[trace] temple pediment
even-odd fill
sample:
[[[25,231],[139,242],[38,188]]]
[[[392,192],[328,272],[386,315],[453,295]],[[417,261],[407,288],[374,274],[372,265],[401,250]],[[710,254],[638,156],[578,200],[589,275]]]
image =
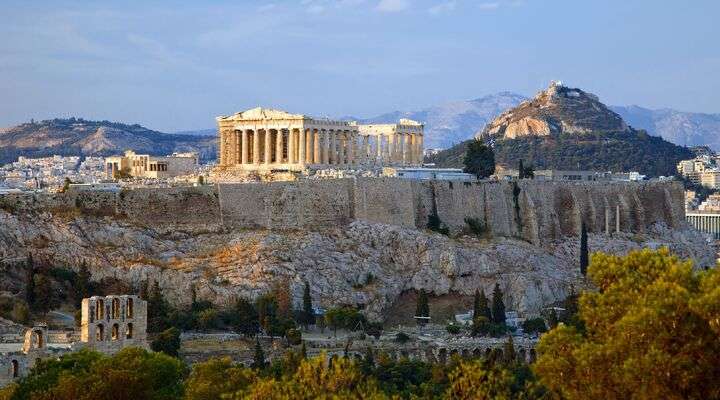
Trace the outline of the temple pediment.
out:
[[[230,116],[224,116],[218,117],[218,120],[295,120],[299,120],[308,119],[310,118],[302,114],[293,114],[280,110],[258,107],[245,111],[236,113]]]

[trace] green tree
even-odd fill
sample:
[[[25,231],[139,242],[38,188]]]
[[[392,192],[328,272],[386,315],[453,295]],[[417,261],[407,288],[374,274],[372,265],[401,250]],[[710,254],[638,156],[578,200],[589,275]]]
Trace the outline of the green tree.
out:
[[[657,251],[647,249],[631,252],[626,256],[617,256],[594,253],[588,268],[588,277],[598,290],[591,292],[583,292],[579,300],[578,316],[585,328],[584,332],[571,325],[561,324],[541,337],[537,349],[539,356],[533,368],[543,384],[556,396],[566,399],[703,399],[720,398],[720,388],[712,377],[720,377],[720,343],[717,339],[720,332],[720,273],[717,268],[701,272],[694,272],[691,261],[682,261],[664,248]]]
[[[525,168],[523,164],[523,160],[521,159],[519,160],[518,171],[518,179],[525,179]]]
[[[169,313],[169,306],[165,299],[157,281],[155,281],[148,295],[148,303],[147,307],[148,321],[148,332],[159,332],[167,329],[167,317]]]
[[[172,327],[158,334],[156,338],[152,341],[151,345],[152,351],[161,352],[173,357],[178,357],[180,348],[181,347],[180,330],[174,327]]]
[[[495,172],[495,159],[493,149],[479,140],[473,140],[468,144],[466,153],[463,161],[464,167],[464,172],[474,174],[479,179],[487,178]]]
[[[474,317],[479,316],[485,317],[491,321],[492,317],[491,311],[488,304],[489,304],[488,300],[484,293],[484,289],[476,289],[474,297],[473,308],[473,313]]]
[[[222,358],[212,358],[207,361],[194,364],[190,375],[184,385],[185,391],[183,399],[187,400],[215,400],[234,393],[247,390],[258,378],[253,370],[232,363],[229,357]]]
[[[235,307],[235,311],[233,327],[236,331],[246,336],[251,336],[256,335],[259,331],[259,320],[257,311],[251,302],[245,298],[242,297],[237,300]]]
[[[87,298],[91,296],[92,289],[91,288],[91,283],[90,279],[91,275],[88,269],[87,265],[84,260],[81,264],[79,271],[75,276],[75,280],[74,285],[76,296],[76,306],[80,305],[83,298]]]
[[[310,292],[310,287],[308,282],[305,283],[303,294],[303,324],[307,330],[308,325],[314,325],[315,321],[315,317],[312,305],[312,300]]]
[[[503,299],[503,293],[500,288],[498,283],[496,283],[492,295],[492,321],[497,324],[505,324],[506,319],[505,314],[505,307]]]
[[[587,230],[586,226],[584,222],[581,223],[580,248],[580,270],[582,275],[585,276],[587,271],[587,267],[589,263],[588,250],[588,243]]]
[[[429,317],[429,310],[428,297],[426,292],[422,289],[421,289],[418,296],[417,300],[415,316],[420,317]],[[417,319],[418,324],[423,325],[428,321],[424,319]]]
[[[260,344],[259,339],[256,338],[252,367],[255,369],[263,369],[266,364],[264,352]]]
[[[475,400],[490,399],[495,400],[508,400],[512,398],[512,387],[514,383],[513,377],[509,371],[505,369],[491,368],[485,365],[480,360],[475,360],[467,362],[461,362],[456,369],[449,374],[449,385],[443,397],[448,399]]]
[[[20,300],[14,303],[11,313],[12,319],[15,322],[24,325],[28,325],[30,321],[30,310],[27,304],[24,301]]]
[[[26,280],[25,295],[25,299],[27,303],[30,307],[34,307],[35,303],[35,267],[33,257],[29,254],[25,263],[26,269]]]
[[[513,340],[511,335],[508,335],[507,341],[505,343],[503,347],[503,360],[506,364],[510,364],[516,361],[516,354]]]
[[[44,274],[34,274],[34,301],[34,309],[42,313],[46,313],[53,308],[54,304],[53,291],[50,279]]]

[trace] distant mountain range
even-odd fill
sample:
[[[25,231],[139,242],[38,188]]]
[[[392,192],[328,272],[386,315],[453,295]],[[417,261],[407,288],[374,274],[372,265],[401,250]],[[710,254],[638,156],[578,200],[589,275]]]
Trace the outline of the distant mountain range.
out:
[[[151,130],[139,125],[130,125],[107,121],[89,121],[81,119],[69,118],[27,123],[10,128],[0,130],[0,163],[15,161],[18,156],[39,157],[54,155],[106,156],[119,154],[128,149],[152,155],[163,155],[179,152],[195,151],[199,153],[201,159],[207,160],[214,159],[217,153],[217,141],[215,137],[188,135],[169,134]]]

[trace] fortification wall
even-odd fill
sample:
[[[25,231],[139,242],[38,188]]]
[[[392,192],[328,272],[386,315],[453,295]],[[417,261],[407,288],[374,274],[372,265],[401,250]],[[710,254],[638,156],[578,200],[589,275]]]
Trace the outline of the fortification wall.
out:
[[[602,232],[606,225],[606,215],[611,231],[616,227],[616,205],[620,210],[620,230],[627,232],[643,232],[656,223],[663,223],[672,228],[685,227],[682,185],[676,182],[554,182],[525,180],[516,182],[502,181],[466,182],[409,180],[393,178],[359,178],[237,184],[181,188],[124,190],[118,193],[92,192],[54,194],[13,194],[0,196],[0,208],[18,210],[30,209],[54,212],[75,212],[118,217],[147,226],[220,225],[233,229],[321,229],[347,224],[355,219],[422,229],[426,227],[429,216],[435,213],[450,230],[456,232],[466,228],[465,218],[476,218],[491,235],[517,237],[538,244],[548,239],[578,235],[584,220],[589,232]]]

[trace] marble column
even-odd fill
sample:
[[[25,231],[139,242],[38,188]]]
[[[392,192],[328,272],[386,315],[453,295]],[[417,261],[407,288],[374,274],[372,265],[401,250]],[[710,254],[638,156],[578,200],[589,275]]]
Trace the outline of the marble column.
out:
[[[276,156],[275,161],[278,165],[283,163],[283,133],[281,129],[277,129],[276,132],[275,150]]]
[[[241,164],[244,164],[243,165],[248,163],[248,154],[249,150],[248,141],[248,134],[247,130],[243,130],[242,133],[241,152],[240,150],[241,158]]]
[[[346,160],[345,161],[346,151],[347,141],[345,135],[341,130],[338,136],[338,157],[337,164],[340,165],[344,165]]]
[[[395,159],[396,146],[395,139],[395,134],[392,134],[388,136],[388,158],[387,158],[390,163],[394,163]]]
[[[336,131],[332,130],[329,130],[329,136],[330,134],[329,140],[330,144],[329,145],[329,163],[332,164],[336,164],[337,162],[337,157],[336,150],[337,152],[336,141]]]
[[[312,164],[314,159],[312,152],[313,152],[313,139],[314,137],[311,129],[306,129],[305,132],[305,160],[307,164]]]
[[[355,156],[357,144],[357,139],[351,131],[348,135],[349,145],[350,143],[348,150],[348,164],[354,165],[355,163]]]
[[[313,156],[314,164],[321,164],[322,162],[321,142],[321,136],[319,131],[318,130],[314,130],[313,137],[314,135],[313,145],[314,149],[313,150]]]
[[[382,160],[383,154],[383,145],[383,136],[381,135],[377,135],[375,136],[376,142],[376,151],[375,162],[379,161],[377,160]]]
[[[306,155],[305,153],[306,149],[305,130],[301,128],[301,129],[298,130],[298,163],[303,164],[304,166],[306,159]]]
[[[264,143],[264,157],[263,164],[268,165],[271,163],[271,132],[268,128],[263,132],[265,132],[264,137],[265,138]]]
[[[259,133],[257,129],[253,131],[253,153],[252,157],[254,166],[255,165],[259,165],[260,163],[260,146]]]
[[[296,143],[295,141],[293,129],[289,128],[288,131],[288,141],[287,139],[288,145],[288,159],[287,163],[292,164],[296,163],[295,154],[295,147]]]

